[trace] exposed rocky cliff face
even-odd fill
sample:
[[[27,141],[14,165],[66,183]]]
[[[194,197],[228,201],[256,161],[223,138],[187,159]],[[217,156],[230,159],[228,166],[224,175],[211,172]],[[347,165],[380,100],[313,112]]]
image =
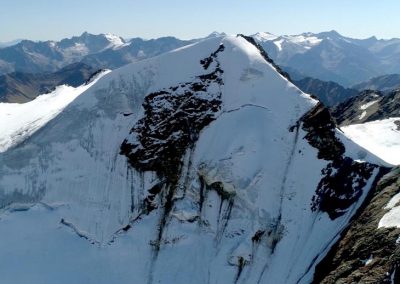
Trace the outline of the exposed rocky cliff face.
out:
[[[400,259],[400,248],[399,243],[400,229],[395,227],[380,227],[380,223],[385,214],[391,209],[388,206],[389,202],[400,190],[400,169],[396,168],[382,178],[371,193],[366,203],[346,230],[342,235],[339,241],[334,246],[324,260],[317,266],[315,274],[314,283],[347,283],[400,283],[400,275],[399,271]]]
[[[197,76],[194,81],[187,83],[181,83],[175,86],[152,93],[145,97],[143,105],[145,116],[139,120],[131,131],[132,138],[124,141],[121,147],[121,153],[126,155],[132,165],[140,171],[156,171],[161,178],[165,178],[168,182],[175,183],[181,174],[182,159],[186,151],[193,146],[197,140],[201,130],[215,119],[221,108],[221,87],[223,83],[222,76],[223,72],[217,60],[217,54],[225,49],[222,44],[214,53],[200,62],[209,73]],[[211,70],[208,70],[212,62],[215,66]]]
[[[335,130],[335,124],[328,110],[322,104],[318,104],[314,109],[304,115],[301,120],[303,129],[307,132],[305,137],[313,147],[318,148],[318,158],[326,160],[331,162],[321,172],[323,177],[317,187],[316,194],[312,199],[312,210],[320,210],[329,214],[330,218],[334,219],[342,215],[362,194],[362,190],[371,176],[376,165],[356,162],[350,158],[345,156],[345,147],[341,141],[336,137]]]
[[[395,117],[400,117],[400,90],[394,90],[385,95],[378,91],[367,90],[362,92],[357,96],[337,105],[332,108],[332,114],[339,125],[344,126],[344,125],[355,124]]]

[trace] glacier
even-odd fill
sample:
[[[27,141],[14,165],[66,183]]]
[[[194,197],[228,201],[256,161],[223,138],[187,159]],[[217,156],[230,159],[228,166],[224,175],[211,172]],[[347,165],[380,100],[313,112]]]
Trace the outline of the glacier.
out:
[[[378,156],[389,164],[394,165],[400,165],[400,118],[394,117],[368,122],[361,124],[355,124],[347,126],[341,128],[345,135],[372,153]],[[369,104],[376,103],[374,101]]]

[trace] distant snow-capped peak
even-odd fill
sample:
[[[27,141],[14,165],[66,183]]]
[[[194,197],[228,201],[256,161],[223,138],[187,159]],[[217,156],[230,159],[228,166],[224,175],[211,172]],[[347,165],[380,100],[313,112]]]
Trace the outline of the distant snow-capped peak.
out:
[[[116,35],[111,33],[108,33],[104,34],[104,36],[110,43],[109,48],[117,48],[123,46],[125,43],[124,39],[119,36]]]
[[[272,42],[275,44],[279,51],[282,51],[284,45],[288,45],[293,44],[297,46],[301,47],[307,50],[319,44],[323,39],[316,34],[310,33],[305,33],[297,35],[284,35],[278,36],[268,32],[259,32],[253,35],[253,36],[257,41],[262,42]]]

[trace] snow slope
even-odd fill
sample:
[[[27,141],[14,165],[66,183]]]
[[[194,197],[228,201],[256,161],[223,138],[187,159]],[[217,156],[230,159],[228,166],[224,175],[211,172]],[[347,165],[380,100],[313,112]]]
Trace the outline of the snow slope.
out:
[[[324,189],[329,189],[329,179],[336,177],[331,161],[321,158],[321,152],[307,135],[314,127],[303,128],[302,117],[318,106],[316,101],[290,83],[268,63],[257,48],[242,37],[217,37],[160,56],[123,67],[100,79],[69,104],[60,113],[23,142],[8,138],[8,150],[0,154],[0,233],[3,237],[0,246],[0,273],[5,282],[21,283],[310,283],[315,266],[335,241],[365,197],[378,171],[376,167],[369,167],[365,161],[351,162],[351,166],[370,169],[364,179],[354,174],[355,180],[345,180],[357,191],[349,196],[352,201],[337,210],[338,215],[329,215],[314,203],[324,196]],[[153,170],[151,165],[159,160],[165,148],[176,139],[184,139],[190,142],[176,171],[170,176],[159,174],[172,169]],[[139,153],[156,152],[141,163],[149,168],[144,170],[135,166],[135,155],[120,155],[122,142],[138,144]],[[155,125],[146,125],[144,120],[151,110],[155,115],[148,120],[166,119]],[[357,158],[361,149],[353,144],[345,153]],[[177,123],[186,120],[179,115],[186,110],[187,125]],[[141,138],[139,129],[152,134]],[[199,132],[195,131],[199,121],[204,124]],[[193,107],[190,103],[198,103],[200,107]],[[208,103],[210,108],[201,112]]]
[[[374,121],[361,124],[357,124],[346,126],[341,128],[348,137],[369,151],[392,165],[400,165],[400,126],[399,128],[400,118],[391,118],[382,120]]]
[[[58,86],[53,92],[39,96],[34,100],[25,104],[9,103],[0,103],[0,130],[1,134],[0,139],[0,152],[4,152],[13,145],[20,143],[39,129],[56,116],[70,103],[78,96],[97,82],[101,77],[110,72],[111,71],[105,71],[96,76],[92,81],[76,88],[66,85]]]

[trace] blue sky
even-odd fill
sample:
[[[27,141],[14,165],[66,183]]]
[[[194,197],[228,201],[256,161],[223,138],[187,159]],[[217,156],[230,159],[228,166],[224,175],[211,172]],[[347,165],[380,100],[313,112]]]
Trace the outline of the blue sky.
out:
[[[203,0],[199,1],[177,0],[14,0],[0,0],[0,41],[7,41],[19,38],[26,38],[36,40],[44,40],[49,39],[56,40],[74,35],[79,35],[83,32],[98,33],[110,32],[126,37],[137,37],[152,38],[167,35],[172,35],[182,38],[191,38],[204,36],[214,31],[222,31],[232,34],[241,33],[250,34],[259,31],[267,31],[277,34],[295,34],[309,31],[314,32],[325,31],[334,29],[346,36],[364,38],[375,35],[379,38],[400,37],[400,0],[247,0]]]

